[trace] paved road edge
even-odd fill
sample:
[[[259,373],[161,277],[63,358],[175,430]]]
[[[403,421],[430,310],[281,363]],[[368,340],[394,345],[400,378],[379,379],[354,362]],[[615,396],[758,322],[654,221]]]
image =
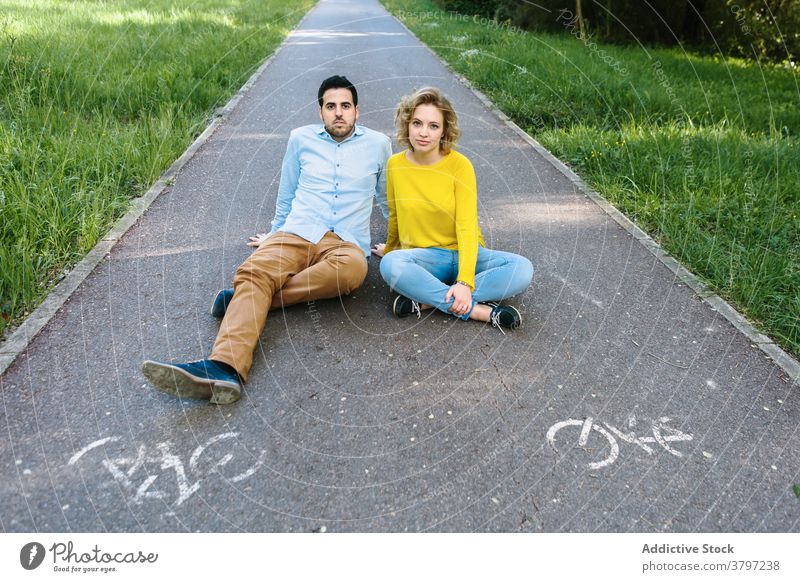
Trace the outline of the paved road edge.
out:
[[[228,117],[242,98],[251,88],[283,47],[291,32],[283,40],[225,105],[215,110],[211,121],[205,129],[183,153],[158,179],[147,191],[144,195],[132,201],[126,214],[115,223],[86,256],[73,267],[70,271],[53,289],[42,302],[7,338],[0,346],[0,378],[17,358],[30,344],[58,312],[84,281],[109,254],[114,246],[138,221],[156,199],[171,185],[174,178]],[[291,31],[297,30],[303,23],[314,8],[316,3],[306,13]]]

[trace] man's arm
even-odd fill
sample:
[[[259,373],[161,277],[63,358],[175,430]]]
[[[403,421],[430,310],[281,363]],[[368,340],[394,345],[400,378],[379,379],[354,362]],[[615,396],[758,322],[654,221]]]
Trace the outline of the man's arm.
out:
[[[289,140],[282,164],[280,181],[276,204],[276,208],[274,217],[272,221],[272,228],[269,234],[272,234],[283,228],[284,224],[292,206],[292,202],[295,197],[300,175],[299,142],[298,138],[292,133]]]
[[[381,155],[381,168],[377,177],[376,191],[375,195],[376,201],[380,208],[384,218],[388,220],[389,214],[389,209],[386,190],[387,184],[387,162],[392,153],[391,150],[391,142],[388,138],[383,141]]]

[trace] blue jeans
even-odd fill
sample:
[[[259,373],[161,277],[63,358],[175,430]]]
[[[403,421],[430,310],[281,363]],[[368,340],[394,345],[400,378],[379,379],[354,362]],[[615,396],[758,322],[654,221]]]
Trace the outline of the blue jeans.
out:
[[[381,275],[392,290],[422,304],[429,305],[452,315],[448,310],[454,300],[445,303],[445,297],[458,274],[458,252],[440,248],[433,247],[395,250],[383,256],[380,266]],[[527,258],[511,253],[486,249],[479,246],[475,274],[475,289],[473,295],[473,307],[480,302],[498,301],[521,293],[530,285],[533,273],[533,266]],[[469,312],[460,318],[469,319]]]

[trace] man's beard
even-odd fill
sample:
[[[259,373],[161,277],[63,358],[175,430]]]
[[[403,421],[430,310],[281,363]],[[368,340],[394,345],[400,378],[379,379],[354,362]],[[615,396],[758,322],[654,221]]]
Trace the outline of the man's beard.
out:
[[[352,132],[354,128],[354,124],[347,124],[345,121],[344,125],[337,126],[332,124],[324,126],[326,130],[332,137],[339,138],[347,136]]]

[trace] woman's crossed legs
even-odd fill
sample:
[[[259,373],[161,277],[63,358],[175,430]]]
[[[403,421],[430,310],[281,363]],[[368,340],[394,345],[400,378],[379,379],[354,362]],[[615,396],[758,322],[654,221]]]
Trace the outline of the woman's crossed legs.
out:
[[[449,314],[453,299],[446,301],[446,296],[458,273],[458,252],[440,248],[399,249],[386,254],[381,261],[381,275],[394,291],[422,305],[427,305]],[[475,286],[472,310],[460,318],[465,320],[470,318],[488,321],[492,309],[479,303],[500,301],[523,292],[530,285],[534,268],[528,259],[516,254],[479,247],[475,273]]]

